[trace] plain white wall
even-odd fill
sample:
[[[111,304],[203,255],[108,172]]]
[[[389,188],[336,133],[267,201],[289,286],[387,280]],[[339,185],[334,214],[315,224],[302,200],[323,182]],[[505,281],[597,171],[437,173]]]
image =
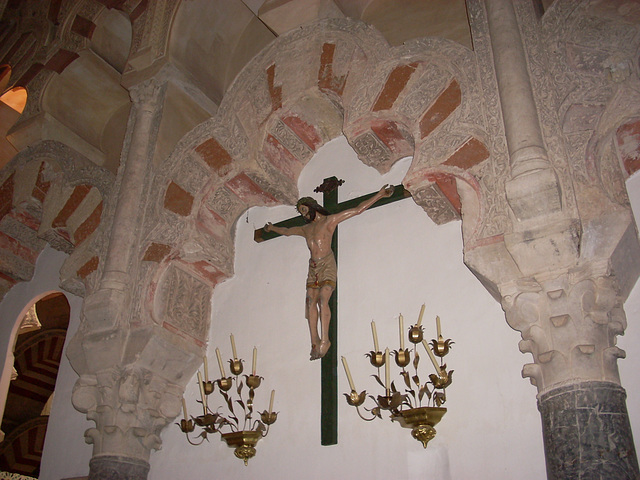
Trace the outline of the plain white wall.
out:
[[[640,379],[637,372],[640,367],[640,284],[637,282],[625,304],[625,309],[628,325],[624,335],[618,338],[618,346],[626,351],[626,358],[618,361],[621,383],[627,392],[627,405],[630,420],[636,443],[636,451],[639,451],[640,437]],[[636,172],[634,176],[628,179],[626,185],[637,226],[640,222],[640,172]]]

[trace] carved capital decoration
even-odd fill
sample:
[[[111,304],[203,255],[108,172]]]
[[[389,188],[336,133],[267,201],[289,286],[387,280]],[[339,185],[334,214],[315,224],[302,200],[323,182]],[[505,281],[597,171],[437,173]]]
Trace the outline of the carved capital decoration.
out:
[[[153,78],[144,82],[134,86],[129,89],[130,94],[132,101],[140,107],[153,112],[157,106],[158,102],[163,99],[161,94],[165,84]]]
[[[182,388],[170,383],[146,369],[131,367],[124,368],[114,367],[100,371],[95,374],[80,376],[73,390],[72,401],[75,408],[86,414],[87,418],[95,422],[95,426],[85,431],[85,441],[94,447],[93,455],[118,455],[148,461],[151,450],[157,450],[161,447],[160,431],[180,413]]]
[[[534,362],[525,365],[522,372],[523,377],[528,377],[540,392],[566,384],[589,381],[605,381],[620,384],[616,359],[625,357],[625,352],[616,346],[615,337],[624,333],[627,324],[622,300],[615,281],[612,277],[585,277],[568,274],[547,281],[519,285],[514,293],[504,296],[502,304],[506,314],[507,321],[511,327],[521,332],[522,336],[519,346],[521,352],[532,354]]]

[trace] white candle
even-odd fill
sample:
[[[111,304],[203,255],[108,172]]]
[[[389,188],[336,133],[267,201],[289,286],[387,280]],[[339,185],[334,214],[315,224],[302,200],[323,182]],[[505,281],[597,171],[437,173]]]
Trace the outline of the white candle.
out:
[[[440,375],[441,371],[440,366],[437,361],[434,355],[432,350],[426,340],[423,340],[422,343],[430,358],[433,364],[438,375]]]
[[[234,361],[237,360],[237,355],[235,342],[233,333],[230,337],[231,341],[231,345],[232,347],[233,357]]]
[[[440,317],[438,316],[436,316],[437,337],[438,339],[442,336],[441,333],[441,328]]]
[[[385,350],[385,386],[388,396],[388,393],[390,389],[390,382],[389,361],[389,350],[387,347]]]
[[[252,372],[253,375],[256,375],[257,355],[257,349],[258,348],[254,347],[253,352]]]
[[[345,372],[346,373],[349,384],[351,391],[356,391],[352,377],[347,362],[346,358],[343,356],[341,358]]]
[[[404,350],[404,330],[403,317],[401,313],[399,316],[399,329],[400,345],[400,349]]]
[[[274,398],[275,394],[275,390],[272,390],[270,400],[269,408],[269,412],[270,414],[273,410]]]
[[[423,304],[420,312],[418,321],[417,326],[419,326],[421,325],[424,312],[425,308],[425,304]]]
[[[223,363],[221,357],[220,352],[218,348],[216,348],[216,354],[220,372],[221,376],[221,378],[225,378],[226,376],[224,369]]]
[[[186,402],[183,396],[182,401],[182,403],[184,418],[186,421],[188,418],[188,416]]]
[[[202,380],[202,376],[199,370],[198,369],[197,375],[199,387],[200,390],[203,407],[204,414],[206,415],[207,411],[206,395],[205,395],[203,382]]]
[[[208,368],[208,361],[206,355],[203,357],[204,365],[204,377],[206,381],[209,381]]]
[[[373,336],[374,344],[374,351],[377,352],[379,351],[378,339],[377,334],[376,326],[374,321],[371,322],[371,327]]]

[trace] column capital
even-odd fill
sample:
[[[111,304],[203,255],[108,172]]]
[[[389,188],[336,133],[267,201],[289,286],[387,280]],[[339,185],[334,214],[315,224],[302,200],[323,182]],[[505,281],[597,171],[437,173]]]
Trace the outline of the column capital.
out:
[[[562,385],[588,381],[604,381],[620,384],[617,363],[617,358],[624,358],[625,352],[616,346],[615,337],[624,333],[627,324],[623,306],[624,299],[614,277],[608,276],[589,275],[587,269],[580,272],[568,272],[543,281],[520,282],[512,286],[512,291],[503,296],[502,303],[509,325],[522,333],[522,339],[519,344],[520,352],[533,354],[533,363],[525,364],[522,373],[524,377],[529,377],[540,393]]]
[[[148,105],[155,108],[157,101],[161,98],[161,94],[166,84],[166,83],[153,78],[128,88],[129,92],[132,101],[137,105]]]
[[[75,408],[86,414],[87,418],[95,422],[95,427],[89,428],[85,433],[86,442],[93,445],[93,457],[108,456],[122,457],[139,462],[148,462],[151,450],[157,450],[161,447],[160,431],[180,413],[183,388],[170,383],[148,370],[133,365],[125,368],[113,367],[102,370],[94,374],[83,375],[77,381],[73,390],[72,401]]]

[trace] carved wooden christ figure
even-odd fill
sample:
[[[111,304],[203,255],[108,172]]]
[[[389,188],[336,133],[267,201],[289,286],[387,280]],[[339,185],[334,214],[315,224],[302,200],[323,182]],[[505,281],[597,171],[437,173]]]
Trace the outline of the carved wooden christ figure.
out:
[[[306,286],[306,292],[305,315],[308,321],[310,331],[311,343],[310,361],[324,357],[331,345],[329,338],[329,327],[331,319],[329,300],[336,287],[337,275],[336,261],[331,246],[332,238],[338,224],[365,211],[380,199],[391,196],[395,188],[385,185],[373,196],[357,205],[356,207],[332,214],[310,197],[301,198],[297,203],[296,207],[307,223],[302,226],[288,227],[280,227],[267,223],[264,228],[265,231],[287,236],[295,235],[304,237],[310,252],[309,268]],[[318,322],[319,318],[321,326],[320,335],[318,331]]]

